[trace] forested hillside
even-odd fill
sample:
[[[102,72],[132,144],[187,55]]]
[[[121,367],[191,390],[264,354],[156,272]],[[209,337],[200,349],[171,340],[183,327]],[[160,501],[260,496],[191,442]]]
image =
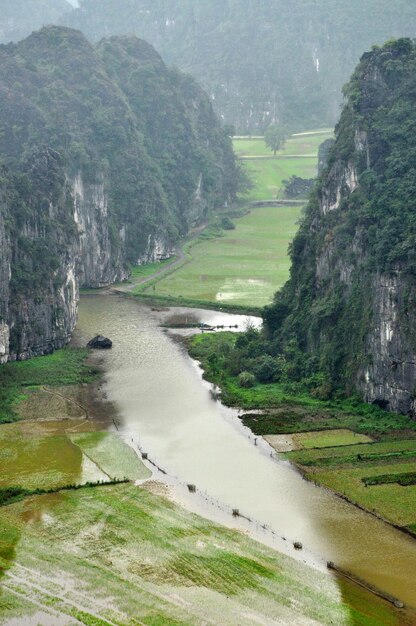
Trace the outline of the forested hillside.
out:
[[[230,140],[215,116],[209,99],[192,79],[167,68],[151,46],[133,37],[105,39],[95,48],[78,32],[67,28],[50,26],[39,31],[20,43],[0,46],[0,158],[4,165],[1,182],[0,240],[2,253],[0,261],[0,359],[5,360],[9,353],[20,358],[47,351],[66,342],[75,322],[79,286],[101,286],[127,276],[129,265],[168,256],[179,238],[214,206],[233,201],[236,191],[236,169]]]
[[[261,131],[272,122],[279,121],[301,130],[321,124],[333,124],[338,119],[342,85],[348,80],[361,55],[374,44],[382,44],[391,37],[416,36],[416,4],[413,0],[293,0],[172,0],[82,0],[81,7],[65,16],[65,23],[82,30],[94,42],[107,35],[134,33],[155,45],[166,62],[176,65],[197,78],[213,99],[217,111],[241,133]]]
[[[366,400],[398,412],[416,415],[416,317],[415,313],[416,239],[415,201],[416,193],[416,44],[408,39],[400,39],[365,54],[345,91],[347,101],[336,129],[336,141],[331,149],[317,189],[309,204],[302,224],[292,246],[291,279],[264,314],[269,337],[267,348],[272,354],[287,354],[293,377],[299,380],[319,371],[315,393],[325,396],[340,390],[350,394],[358,390]]]

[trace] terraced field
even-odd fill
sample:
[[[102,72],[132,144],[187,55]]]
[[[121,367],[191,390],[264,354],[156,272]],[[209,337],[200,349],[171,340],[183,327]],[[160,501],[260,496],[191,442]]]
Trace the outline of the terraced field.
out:
[[[285,453],[286,457],[301,467],[313,481],[331,489],[363,507],[397,525],[412,530],[416,524],[415,502],[416,498],[416,480],[407,480],[410,484],[402,485],[397,482],[416,473],[416,439],[405,439],[401,440],[390,440],[373,443],[293,451]],[[315,442],[319,445],[319,439]]]

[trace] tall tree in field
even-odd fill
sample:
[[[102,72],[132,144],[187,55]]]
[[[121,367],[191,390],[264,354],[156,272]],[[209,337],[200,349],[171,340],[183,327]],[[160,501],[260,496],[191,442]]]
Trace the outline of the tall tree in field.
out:
[[[268,147],[272,150],[275,156],[279,149],[283,148],[287,138],[288,134],[286,129],[282,126],[275,125],[271,125],[265,132],[264,137],[265,142]]]

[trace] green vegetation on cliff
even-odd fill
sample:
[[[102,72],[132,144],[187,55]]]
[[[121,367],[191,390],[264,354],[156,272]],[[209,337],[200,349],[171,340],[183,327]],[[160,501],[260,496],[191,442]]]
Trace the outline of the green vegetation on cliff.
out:
[[[291,247],[292,268],[290,280],[263,314],[271,352],[280,353],[292,345],[304,355],[304,364],[297,376],[304,376],[308,368],[323,375],[322,394],[340,389],[348,394],[357,389],[369,400],[402,412],[410,412],[414,389],[413,365],[416,345],[414,276],[416,272],[414,199],[416,191],[414,132],[416,128],[415,99],[416,45],[405,39],[387,43],[384,47],[365,54],[345,91],[347,101],[336,131],[336,139],[316,192],[312,196],[299,231]]]
[[[374,44],[382,44],[391,37],[416,36],[416,8],[413,0],[319,0],[271,0],[264,2],[241,0],[130,0],[83,0],[80,8],[65,16],[63,23],[81,29],[93,42],[109,34],[135,34],[154,44],[166,61],[195,76],[213,98],[216,110],[241,133],[258,132],[277,122],[299,128],[313,128],[320,124],[333,124],[338,116],[341,89],[362,54]]]
[[[230,141],[217,120],[208,99],[192,79],[166,67],[152,47],[133,37],[105,39],[95,50],[80,33],[66,28],[48,27],[34,34],[19,44],[1,47],[0,89],[5,96],[0,109],[0,156],[11,166],[28,171],[24,158],[43,146],[60,153],[66,174],[73,177],[81,173],[83,180],[93,184],[104,183],[108,195],[113,255],[121,244],[119,233],[123,226],[127,260],[134,262],[147,251],[150,235],[170,245],[210,207],[234,199],[237,177]]]
[[[153,47],[134,37],[110,38],[93,47],[79,31],[49,25],[19,43],[0,46],[0,163],[4,163],[0,180],[0,339],[1,360],[9,353],[25,358],[64,346],[75,325],[78,285],[97,287],[125,278],[132,265],[169,256],[174,246],[191,227],[206,219],[212,209],[234,201],[239,183],[244,178],[236,165],[230,138],[215,115],[208,97],[191,78],[166,67]]]

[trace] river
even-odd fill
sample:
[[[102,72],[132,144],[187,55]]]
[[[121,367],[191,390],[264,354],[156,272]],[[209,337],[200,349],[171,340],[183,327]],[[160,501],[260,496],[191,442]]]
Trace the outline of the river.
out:
[[[104,393],[117,407],[119,434],[134,447],[138,446],[167,473],[166,481],[177,486],[177,494],[195,510],[208,508],[232,519],[229,513],[233,508],[254,521],[246,525],[256,534],[272,537],[278,548],[316,567],[322,568],[330,561],[416,608],[416,542],[402,533],[326,491],[304,480],[294,467],[271,452],[271,448],[261,440],[257,443],[249,430],[242,426],[236,411],[225,407],[215,399],[209,384],[202,381],[200,368],[188,356],[182,343],[160,326],[162,314],[130,299],[117,296],[94,296],[81,299],[76,342],[85,342],[98,332],[113,339],[113,350],[100,353],[105,371]],[[208,324],[245,324],[245,318],[209,311],[192,313],[196,318]],[[194,483],[198,490],[194,497],[179,486]],[[295,552],[292,541],[301,541],[304,550]]]

